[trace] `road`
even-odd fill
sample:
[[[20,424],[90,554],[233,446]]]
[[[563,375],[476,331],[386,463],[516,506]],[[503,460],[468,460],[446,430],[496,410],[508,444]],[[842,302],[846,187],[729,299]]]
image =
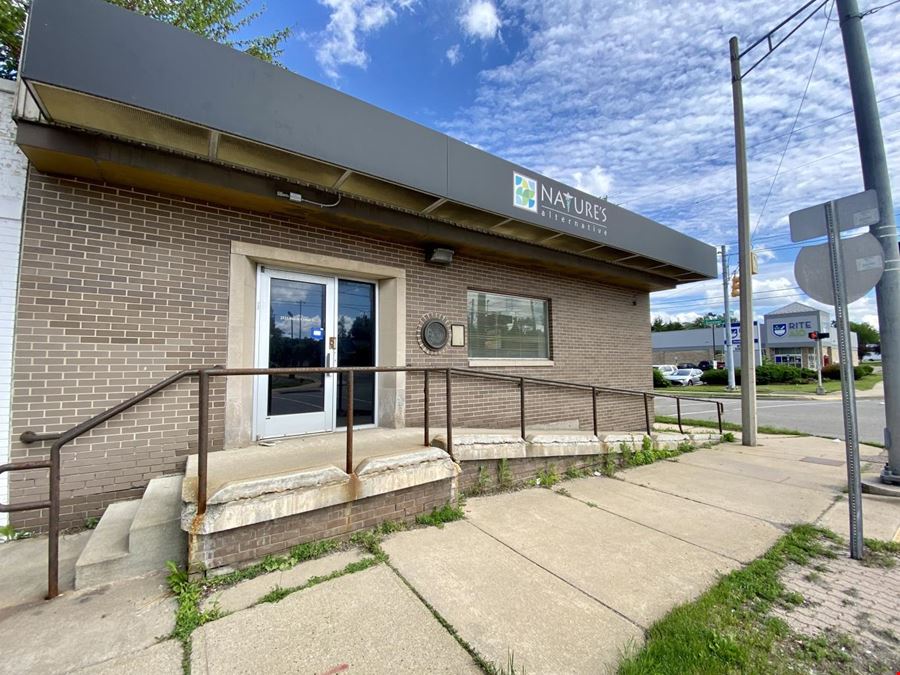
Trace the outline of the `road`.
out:
[[[816,435],[844,438],[841,400],[814,401],[810,400],[783,400],[761,399],[757,403],[759,424],[800,431]],[[885,408],[883,399],[867,399],[857,399],[859,440],[883,443],[883,430],[885,423]],[[682,401],[682,414],[687,418],[716,420],[715,408],[712,404],[694,401]],[[724,403],[725,409],[724,421],[741,423],[741,403],[739,399],[717,399]],[[656,403],[656,415],[674,415],[676,406],[674,400],[659,398]],[[691,391],[691,395],[703,396],[699,391]]]

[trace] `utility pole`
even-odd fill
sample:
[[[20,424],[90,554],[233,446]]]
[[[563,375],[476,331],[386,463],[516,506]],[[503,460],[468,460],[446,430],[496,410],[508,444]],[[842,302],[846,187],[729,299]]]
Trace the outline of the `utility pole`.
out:
[[[740,307],[741,341],[741,361],[742,379],[741,388],[742,444],[746,446],[757,446],[757,417],[754,328],[753,321],[751,253],[752,247],[749,214],[747,166],[739,41],[735,35],[730,40],[730,48],[735,138],[737,201],[739,256],[739,272],[741,284]]]
[[[882,482],[900,485],[900,255],[889,176],[880,121],[860,12],[856,0],[836,0],[853,103],[865,189],[877,190],[880,221],[870,227],[870,232],[880,241],[884,255],[884,272],[876,288],[883,371],[886,426],[884,430],[884,441],[888,454],[888,461],[881,475]]]
[[[733,349],[731,327],[730,292],[728,286],[730,276],[727,255],[727,247],[722,244],[721,249],[724,302],[725,334],[725,361],[728,374],[728,381],[727,390],[732,392],[735,388],[735,378],[733,356]]]

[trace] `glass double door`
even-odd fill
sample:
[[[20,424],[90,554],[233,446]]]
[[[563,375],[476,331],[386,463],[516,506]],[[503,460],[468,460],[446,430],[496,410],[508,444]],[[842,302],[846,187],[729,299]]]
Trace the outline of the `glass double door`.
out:
[[[264,368],[317,368],[341,366],[375,366],[376,341],[375,306],[375,285],[371,283],[260,268],[259,285],[256,366]],[[256,437],[269,438],[327,431],[346,426],[348,386],[345,374],[297,373],[256,377]],[[376,380],[375,373],[356,373],[354,383],[354,426],[374,424]]]

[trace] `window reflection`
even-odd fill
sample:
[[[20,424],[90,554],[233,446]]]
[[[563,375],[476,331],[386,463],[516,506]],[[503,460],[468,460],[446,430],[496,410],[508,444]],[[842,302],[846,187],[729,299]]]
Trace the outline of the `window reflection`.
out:
[[[375,366],[375,285],[370,283],[346,280],[338,280],[338,316],[337,329],[339,366]],[[375,423],[375,389],[376,377],[374,373],[356,373],[354,377],[354,426]],[[338,389],[337,426],[347,426],[347,385],[346,376],[338,374]]]

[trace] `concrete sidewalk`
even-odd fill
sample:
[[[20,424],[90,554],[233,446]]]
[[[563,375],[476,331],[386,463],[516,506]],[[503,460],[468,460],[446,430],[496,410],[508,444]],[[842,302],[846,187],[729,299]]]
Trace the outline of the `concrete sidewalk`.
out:
[[[672,608],[696,598],[720,577],[764,553],[791,523],[818,522],[846,536],[848,524],[843,445],[812,437],[762,436],[756,449],[729,443],[620,473],[614,478],[594,477],[565,481],[552,490],[537,488],[468,500],[465,519],[439,528],[416,529],[391,535],[382,543],[389,562],[299,590],[276,603],[256,604],[262,595],[280,585],[299,585],[360,558],[351,550],[233,586],[220,599],[233,612],[194,631],[189,661],[194,673],[280,672],[363,673],[480,672],[472,653],[503,667],[512,655],[517,669],[532,673],[606,672],[616,666],[624,650],[641,644],[647,628]],[[1,672],[181,673],[181,643],[165,638],[174,624],[175,604],[156,575],[142,580],[64,596],[52,603],[7,608],[0,613]],[[867,538],[894,539],[900,529],[900,502],[865,496],[864,511]],[[39,566],[39,539],[25,548]],[[878,456],[878,448],[864,448],[864,456]]]

